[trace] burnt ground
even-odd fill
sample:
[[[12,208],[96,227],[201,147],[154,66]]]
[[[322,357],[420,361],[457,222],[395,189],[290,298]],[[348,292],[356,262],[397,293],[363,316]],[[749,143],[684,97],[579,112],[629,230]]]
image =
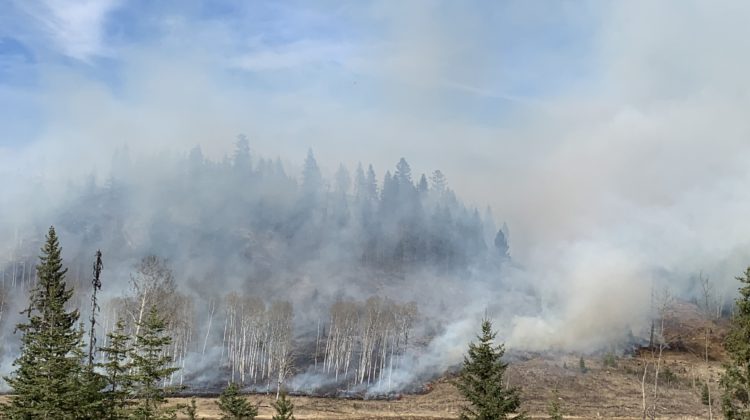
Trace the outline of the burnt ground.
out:
[[[548,418],[547,409],[553,397],[553,391],[557,388],[559,400],[566,418],[591,419],[601,418],[642,419],[643,394],[641,388],[644,366],[649,365],[646,380],[647,404],[650,410],[654,405],[653,370],[657,355],[648,348],[640,348],[627,355],[613,355],[601,354],[584,356],[586,371],[579,369],[579,354],[532,354],[512,362],[507,375],[510,384],[522,388],[522,408],[533,418]],[[708,407],[701,402],[701,387],[704,380],[709,379],[711,395],[718,395],[718,380],[724,355],[721,349],[721,342],[726,329],[726,321],[705,323],[693,305],[681,303],[677,305],[673,315],[668,319],[666,335],[670,348],[663,352],[656,403],[657,418],[666,419],[691,419],[708,418]],[[419,419],[423,420],[456,419],[464,402],[447,376],[427,385],[427,392],[416,395],[404,395],[394,400],[363,400],[294,396],[295,416],[299,419]],[[221,418],[214,398],[197,398],[200,416],[207,419]],[[260,419],[271,419],[271,396],[251,395],[249,399],[260,404]],[[709,344],[709,362],[705,362],[705,326],[710,329]],[[187,403],[190,398],[174,398],[171,403]],[[718,407],[713,407],[714,418],[720,418]]]

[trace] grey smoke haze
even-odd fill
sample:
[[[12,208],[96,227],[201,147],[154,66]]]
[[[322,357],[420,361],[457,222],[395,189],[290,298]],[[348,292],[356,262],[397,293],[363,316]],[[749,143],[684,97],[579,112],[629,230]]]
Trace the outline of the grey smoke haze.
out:
[[[49,58],[53,46],[37,46],[33,40],[54,35],[54,29],[22,36],[36,53],[39,91],[2,85],[3,108],[17,103],[34,108],[36,129],[8,122],[10,133],[32,133],[23,139],[0,142],[0,247],[11,247],[15,229],[51,216],[44,211],[60,201],[61,187],[92,172],[105,183],[114,150],[127,144],[136,159],[180,155],[199,143],[206,155],[217,160],[230,152],[237,133],[247,133],[254,153],[273,158],[280,155],[291,175],[297,175],[305,151],[311,146],[329,180],[339,163],[373,162],[380,177],[402,155],[408,159],[415,175],[440,168],[459,197],[482,208],[491,204],[497,222],[511,226],[511,253],[518,266],[491,295],[468,287],[463,298],[485,297],[481,305],[468,306],[459,299],[452,312],[457,320],[430,344],[445,366],[456,361],[486,308],[502,327],[501,334],[511,348],[593,350],[646,325],[651,284],[667,284],[686,298],[694,292],[696,272],[704,270],[723,292],[734,290],[733,277],[750,262],[748,244],[750,123],[747,118],[750,60],[745,57],[750,41],[746,23],[750,8],[746,2],[640,2],[549,3],[545,9],[522,1],[481,8],[464,4],[371,2],[359,7],[337,5],[326,11],[303,7],[284,11],[284,20],[271,20],[271,26],[302,22],[316,28],[344,21],[337,39],[287,33],[285,43],[246,33],[237,38],[234,25],[161,10],[153,19],[159,35],[139,43],[114,42],[106,47],[101,34],[66,55],[118,62],[116,82],[88,75],[91,64],[65,65]],[[54,10],[29,10],[14,2],[12,7],[32,23]],[[517,290],[529,287],[539,292],[538,304],[529,306]],[[149,217],[149,200],[136,203],[142,217]],[[19,25],[2,25],[5,37]],[[19,201],[31,187],[41,192]],[[134,225],[132,241],[143,238]]]

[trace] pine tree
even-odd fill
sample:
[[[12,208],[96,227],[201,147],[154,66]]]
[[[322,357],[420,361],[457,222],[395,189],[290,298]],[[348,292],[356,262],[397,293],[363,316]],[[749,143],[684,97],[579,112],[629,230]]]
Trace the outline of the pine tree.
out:
[[[114,330],[107,334],[109,346],[98,349],[105,354],[106,361],[98,366],[103,369],[106,386],[103,395],[103,406],[104,418],[113,420],[125,418],[127,414],[128,398],[132,389],[132,382],[128,372],[129,368],[128,357],[131,351],[130,344],[130,336],[124,332],[125,325],[123,320],[118,320]]]
[[[50,227],[37,269],[38,281],[30,294],[30,306],[21,314],[27,314],[28,322],[18,324],[16,329],[23,334],[21,341],[21,353],[14,363],[17,368],[13,375],[5,379],[15,394],[8,405],[3,406],[3,414],[10,419],[62,419],[87,417],[79,404],[83,368],[82,363],[82,331],[75,326],[80,316],[78,310],[67,311],[65,307],[73,294],[73,289],[68,289],[65,280],[67,269],[63,267],[59,242],[54,227]]]
[[[750,419],[750,266],[741,277],[736,278],[743,286],[739,289],[740,297],[735,300],[736,310],[730,326],[730,330],[725,341],[725,346],[730,360],[725,366],[725,371],[720,380],[720,384],[723,391],[722,400],[722,410],[725,418],[730,420],[737,419]]]
[[[159,315],[155,307],[152,307],[135,340],[135,345],[130,354],[134,370],[132,375],[133,387],[133,396],[138,402],[133,412],[136,418],[146,420],[154,419],[171,418],[173,413],[163,408],[166,401],[165,397],[167,390],[161,383],[178,369],[171,367],[172,358],[164,353],[171,343],[172,339],[166,333],[166,323]]]
[[[272,420],[295,420],[293,413],[294,406],[291,400],[287,399],[287,396],[285,392],[282,392],[278,400],[271,403],[272,407],[275,409],[276,413],[272,418]]]
[[[74,354],[80,361],[81,368],[79,374],[77,392],[75,396],[77,403],[78,411],[76,415],[78,419],[85,419],[98,420],[102,418],[104,414],[103,409],[103,395],[101,391],[107,386],[104,377],[94,370],[94,366],[88,364],[87,347],[83,339]],[[80,323],[79,332],[82,338],[84,335],[84,324]]]
[[[253,420],[258,414],[257,407],[252,405],[247,399],[239,395],[239,388],[236,383],[231,383],[223,391],[219,398],[218,405],[223,415],[222,419],[229,420]]]
[[[512,387],[505,387],[503,383],[503,376],[508,365],[501,360],[504,353],[504,348],[503,344],[493,345],[496,335],[489,320],[485,319],[482,323],[482,334],[478,336],[479,344],[470,343],[468,353],[463,362],[463,368],[455,384],[471,405],[463,408],[460,419],[493,420],[504,419],[519,408],[520,404],[519,389]],[[523,414],[514,418],[523,418]]]

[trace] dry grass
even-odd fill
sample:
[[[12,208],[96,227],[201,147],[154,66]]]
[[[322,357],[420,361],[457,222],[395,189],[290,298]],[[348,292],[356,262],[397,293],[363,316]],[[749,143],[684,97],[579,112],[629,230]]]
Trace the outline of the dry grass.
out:
[[[642,419],[642,403],[641,382],[645,363],[653,372],[654,356],[650,351],[642,351],[637,356],[617,358],[615,366],[605,364],[602,356],[584,358],[588,372],[583,373],[578,369],[579,355],[535,355],[527,360],[511,363],[507,376],[511,384],[522,388],[522,408],[533,418],[548,418],[546,411],[556,387],[566,418],[587,419]],[[705,323],[700,319],[693,305],[681,303],[668,323],[667,337],[672,348],[680,351],[666,351],[663,356],[657,405],[658,419],[700,419],[709,417],[707,407],[701,403],[700,392],[702,381],[711,378],[711,395],[718,395],[716,384],[721,371],[720,361],[723,357],[720,343],[726,328],[725,324],[711,324],[710,362],[706,364],[703,359]],[[406,395],[395,401],[370,401],[307,397],[292,397],[295,407],[295,416],[299,419],[347,419],[358,420],[381,419],[413,419],[428,420],[457,419],[464,401],[447,378],[432,384],[430,392],[420,395]],[[215,398],[197,398],[200,418],[217,420],[220,416]],[[260,419],[270,419],[272,415],[271,396],[251,395],[248,399],[260,405]],[[653,374],[647,377],[647,404],[653,405]],[[190,398],[173,398],[169,404],[188,404]],[[714,407],[714,418],[720,418],[718,407]],[[7,401],[7,397],[0,396],[0,402]]]
[[[523,409],[533,418],[547,418],[547,408],[552,397],[553,389],[557,388],[566,418],[593,419],[640,419],[642,411],[641,381],[644,363],[652,363],[650,354],[642,357],[618,358],[616,367],[605,367],[601,357],[585,359],[588,370],[585,374],[578,370],[578,356],[538,357],[513,364],[508,372],[511,385],[521,386],[523,393]],[[407,395],[397,401],[369,401],[303,397],[293,397],[296,418],[301,419],[351,419],[355,420],[376,419],[457,419],[463,399],[446,378],[433,384],[431,391],[422,395]],[[710,373],[715,380],[720,372],[719,362],[713,362],[707,367],[697,357],[682,353],[666,353],[664,357],[657,404],[658,417],[664,419],[691,419],[707,418],[707,407],[700,402],[700,379]],[[197,398],[200,415],[207,419],[220,419],[214,398]],[[272,415],[271,398],[263,396],[248,396],[252,401],[260,404],[260,419],[270,419]],[[648,403],[652,405],[653,385],[650,375],[647,385]],[[173,399],[172,403],[187,403],[189,398]],[[666,367],[673,373],[669,378],[664,376]],[[716,408],[713,415],[718,418]],[[713,391],[718,392],[714,385]]]
[[[522,388],[523,409],[534,418],[546,418],[546,411],[554,389],[558,389],[563,409],[567,418],[593,419],[602,418],[640,419],[642,410],[641,380],[644,362],[652,363],[651,354],[640,357],[618,358],[616,367],[605,367],[601,357],[584,359],[588,370],[585,374],[578,370],[578,355],[566,355],[557,357],[541,356],[512,364],[508,376],[511,384]],[[463,400],[447,378],[433,384],[430,392],[420,395],[406,395],[395,401],[367,400],[353,400],[307,397],[292,397],[295,407],[295,414],[298,419],[350,419],[354,420],[385,419],[418,419],[422,420],[457,419]],[[657,406],[660,419],[707,418],[707,407],[700,402],[700,380],[708,375],[717,379],[721,369],[717,361],[707,366],[696,356],[686,353],[665,353]],[[207,419],[219,419],[220,415],[214,398],[196,398],[200,417]],[[271,397],[251,394],[248,399],[260,405],[260,419],[270,419],[273,411],[270,405]],[[190,398],[173,398],[169,404],[187,404]],[[653,384],[650,380],[647,386],[649,405],[652,400]],[[667,367],[673,374],[668,385],[663,373]],[[8,398],[0,396],[0,402]],[[719,391],[712,386],[714,394]]]

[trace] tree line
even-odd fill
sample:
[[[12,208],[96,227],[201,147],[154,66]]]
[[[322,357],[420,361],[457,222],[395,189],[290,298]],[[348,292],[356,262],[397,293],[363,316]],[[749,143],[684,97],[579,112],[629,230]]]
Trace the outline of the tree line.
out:
[[[50,227],[36,269],[37,280],[29,293],[29,306],[22,312],[27,318],[16,326],[21,335],[21,351],[14,363],[15,371],[4,378],[14,391],[9,403],[0,406],[0,417],[12,419],[175,419],[177,409],[183,409],[189,418],[196,418],[197,408],[194,398],[186,407],[165,407],[167,394],[179,388],[170,385],[170,377],[180,368],[174,367],[170,348],[172,341],[168,321],[157,308],[157,302],[140,293],[124,304],[126,316],[117,320],[104,345],[97,346],[94,334],[100,309],[96,293],[101,289],[102,255],[97,251],[93,267],[89,340],[85,339],[84,323],[80,321],[80,310],[69,306],[74,290],[67,285],[59,241],[54,228]],[[372,298],[359,305],[340,302],[331,308],[331,328],[337,331],[326,338],[323,367],[329,369],[343,357],[347,362],[352,358],[351,343],[357,340],[361,349],[354,373],[354,382],[373,381],[378,372],[380,381],[386,368],[386,354],[406,345],[416,309],[410,305],[399,305],[386,299]],[[289,304],[277,303],[266,309],[260,301],[233,293],[227,297],[227,317],[224,342],[232,364],[240,364],[240,374],[266,375],[273,370],[286,373],[284,366],[289,364],[292,308]],[[504,388],[502,378],[507,365],[502,362],[503,347],[491,345],[495,336],[488,321],[484,321],[479,345],[471,344],[457,385],[470,402],[461,417],[488,419],[501,418],[518,407],[519,399],[516,388]],[[256,418],[259,409],[239,395],[239,387],[233,377],[217,403],[226,418]],[[145,259],[136,278],[150,277],[152,284],[139,283],[138,291],[170,290],[171,277],[154,259]],[[293,419],[293,405],[279,388],[274,406],[277,420]],[[253,339],[255,329],[268,333],[261,339]],[[128,321],[134,323],[133,332],[126,331]],[[95,353],[103,355],[96,363]],[[279,387],[284,378],[278,376]]]
[[[21,335],[21,351],[13,364],[15,371],[4,378],[13,390],[10,402],[0,405],[0,418],[31,420],[36,419],[174,419],[178,410],[182,410],[191,418],[196,418],[197,410],[194,398],[188,406],[165,406],[168,394],[183,387],[171,385],[171,377],[179,368],[174,366],[170,347],[173,343],[169,321],[161,315],[156,301],[144,304],[148,299],[138,294],[126,316],[117,320],[104,345],[97,347],[94,333],[100,308],[96,295],[102,286],[100,277],[103,267],[101,251],[96,253],[93,271],[89,336],[87,341],[79,309],[70,306],[74,291],[66,282],[67,269],[63,265],[59,241],[54,228],[50,227],[36,269],[36,281],[30,291],[28,307],[24,310],[25,320],[15,327]],[[231,381],[220,397],[218,406],[227,419],[253,419],[258,409],[238,394],[238,386]],[[278,413],[272,418],[278,420],[293,420],[293,406],[284,393],[277,394],[277,401],[272,404]],[[160,285],[171,284],[169,275],[153,260],[145,259],[140,274],[167,280]],[[134,331],[127,332],[128,320],[134,323]],[[281,308],[284,313],[289,317],[289,308]]]
[[[15,371],[5,379],[15,393],[9,402],[0,408],[3,416],[12,419],[103,419],[136,418],[151,419],[162,418],[171,414],[162,408],[168,388],[164,387],[164,380],[176,369],[170,366],[172,358],[163,351],[171,342],[171,338],[166,332],[166,324],[153,305],[139,321],[138,333],[133,337],[124,333],[122,321],[109,336],[109,346],[94,348],[94,340],[89,340],[87,350],[79,309],[71,309],[68,304],[74,292],[65,281],[67,269],[63,267],[60,245],[54,228],[50,228],[37,267],[37,282],[30,291],[28,307],[22,312],[27,318],[16,327],[21,334],[21,351],[14,363]],[[97,268],[101,262],[97,257],[92,284],[94,292],[100,287]],[[92,325],[96,322],[95,314],[99,308],[92,293]],[[104,361],[97,363],[92,362],[95,350],[104,354]]]

